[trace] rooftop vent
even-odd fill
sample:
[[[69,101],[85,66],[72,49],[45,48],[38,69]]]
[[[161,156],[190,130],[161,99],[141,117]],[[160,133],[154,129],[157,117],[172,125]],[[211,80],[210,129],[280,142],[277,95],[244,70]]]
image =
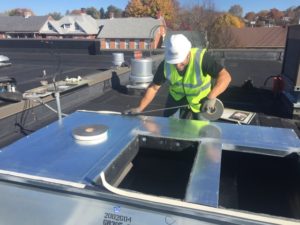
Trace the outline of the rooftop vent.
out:
[[[124,62],[124,53],[114,53],[112,54],[113,56],[113,65],[117,67],[120,67]]]
[[[144,58],[138,59],[132,58],[131,61],[131,73],[129,78],[130,80],[131,87],[134,87],[143,89],[147,88],[152,81],[153,77],[152,70],[152,66],[153,62],[152,58]]]

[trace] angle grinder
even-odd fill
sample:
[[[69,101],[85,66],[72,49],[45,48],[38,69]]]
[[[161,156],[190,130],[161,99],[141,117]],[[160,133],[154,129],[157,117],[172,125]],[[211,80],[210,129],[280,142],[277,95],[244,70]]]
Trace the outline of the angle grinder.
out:
[[[201,116],[206,119],[212,121],[219,119],[222,115],[224,110],[224,107],[222,102],[218,99],[216,99],[215,108],[212,110],[202,110],[201,112]]]

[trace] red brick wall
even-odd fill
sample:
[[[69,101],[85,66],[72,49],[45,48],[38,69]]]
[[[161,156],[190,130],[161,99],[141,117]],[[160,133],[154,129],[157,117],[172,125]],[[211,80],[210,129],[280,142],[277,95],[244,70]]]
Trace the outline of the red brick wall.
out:
[[[153,48],[154,45],[156,47],[159,41],[160,36],[161,37],[159,33],[155,36],[155,40],[152,43],[151,42],[149,47],[152,48]],[[145,49],[145,39],[138,39],[139,41],[139,45],[138,49]],[[104,39],[100,39],[101,49],[106,49],[106,40]],[[109,45],[110,45],[109,49],[115,49],[115,39],[110,39],[110,41]],[[134,45],[135,39],[130,39],[129,42],[129,48],[127,49],[134,49]],[[125,39],[119,39],[120,41],[120,49],[125,49]]]
[[[145,40],[144,39],[140,39],[139,42],[139,49],[144,49],[144,42]]]
[[[110,39],[110,49],[115,49],[115,39]]]
[[[125,39],[120,39],[120,49],[125,49]]]
[[[100,45],[101,49],[105,49],[105,39],[100,39]]]

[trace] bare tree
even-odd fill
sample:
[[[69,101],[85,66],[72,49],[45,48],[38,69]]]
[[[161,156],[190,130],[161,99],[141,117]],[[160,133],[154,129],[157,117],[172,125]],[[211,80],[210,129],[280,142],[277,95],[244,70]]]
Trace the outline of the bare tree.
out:
[[[49,13],[48,16],[50,16],[55,20],[60,20],[62,17],[61,13],[57,12],[51,12],[53,13]]]
[[[235,16],[239,17],[241,18],[243,14],[243,8],[239,5],[238,4],[236,5],[231,6],[228,12]]]
[[[204,0],[201,6],[200,4],[189,5],[181,8],[179,13],[178,14],[177,22],[179,29],[191,30],[200,31],[205,31],[209,30],[212,23],[217,16],[218,15],[215,10],[215,5],[213,1],[214,0]]]

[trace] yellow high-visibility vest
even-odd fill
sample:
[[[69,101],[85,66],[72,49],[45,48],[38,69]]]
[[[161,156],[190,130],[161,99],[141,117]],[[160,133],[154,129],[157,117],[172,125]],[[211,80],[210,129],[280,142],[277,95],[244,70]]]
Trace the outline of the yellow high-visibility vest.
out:
[[[200,111],[201,105],[199,102],[208,95],[211,89],[211,76],[208,74],[203,74],[202,67],[202,62],[204,54],[206,51],[206,49],[191,48],[191,54],[190,61],[186,70],[184,76],[180,76],[180,75],[176,69],[175,65],[169,64],[165,62],[164,69],[164,74],[166,78],[170,81],[169,91],[173,98],[177,101],[185,97],[186,97],[192,111],[196,113]]]

